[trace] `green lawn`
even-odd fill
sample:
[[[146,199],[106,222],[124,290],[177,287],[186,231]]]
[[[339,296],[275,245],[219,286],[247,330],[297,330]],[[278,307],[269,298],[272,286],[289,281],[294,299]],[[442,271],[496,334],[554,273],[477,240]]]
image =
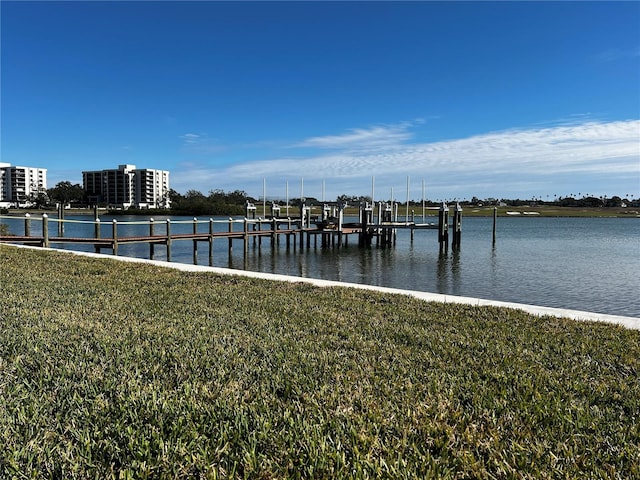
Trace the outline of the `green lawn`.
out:
[[[411,298],[344,288],[317,288],[304,284],[278,283],[232,276],[185,272],[107,259],[90,259],[66,253],[23,249],[0,245],[0,478],[260,478],[639,478],[640,470],[640,333],[605,324],[536,317],[515,310],[422,302]]]

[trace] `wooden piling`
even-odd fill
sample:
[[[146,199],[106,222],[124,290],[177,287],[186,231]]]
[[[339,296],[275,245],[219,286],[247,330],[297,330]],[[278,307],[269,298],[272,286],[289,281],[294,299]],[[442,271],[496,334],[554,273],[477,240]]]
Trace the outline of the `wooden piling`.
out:
[[[497,214],[497,207],[494,207],[493,218],[492,240],[492,243],[495,247],[496,241],[496,234]]]
[[[59,205],[58,212],[58,236],[61,237],[64,235],[64,203],[60,203]]]
[[[49,232],[48,215],[43,213],[42,218],[42,222],[43,244],[44,248],[48,248],[50,244],[49,241]]]
[[[244,226],[243,241],[243,255],[245,259],[247,258],[249,241],[248,228],[249,224],[247,218],[245,218],[243,228]]]
[[[94,219],[94,238],[99,239],[101,236],[101,224],[98,212],[98,208],[95,204],[93,209]],[[95,246],[95,251],[96,253],[100,253],[101,248],[97,243]]]
[[[277,220],[274,215],[272,219],[272,225],[271,244],[271,248],[275,248],[276,244],[279,243],[279,235],[277,234],[278,226]]]
[[[94,222],[94,238],[99,239],[101,238],[101,221],[98,217]],[[99,244],[95,244],[95,253],[100,253],[101,249],[100,245]]]
[[[412,209],[411,211],[410,230],[410,239],[412,243],[414,239],[414,235],[415,217],[415,210]]]
[[[462,207],[457,202],[454,212],[453,238],[452,247],[455,251],[459,250],[461,241],[461,233],[462,211]]]
[[[361,206],[361,210],[360,214],[361,218],[361,229],[359,235],[359,247],[364,247],[368,246],[367,243],[367,234],[369,219],[367,210]]]
[[[31,227],[30,216],[32,216],[28,213],[26,213],[25,215],[25,219],[24,228],[26,238],[31,236]]]
[[[193,239],[193,264],[196,265],[198,264],[198,243],[197,239]],[[196,217],[194,217],[193,220],[193,234],[196,235],[197,233],[197,228],[198,222]]]
[[[214,230],[214,222],[213,218],[209,218],[209,236],[208,240],[209,248],[209,266],[213,266],[213,254],[214,240],[213,236]]]
[[[152,240],[149,244],[149,256],[150,260],[154,260],[155,252],[155,245]],[[149,223],[150,221],[149,228],[149,236],[152,237],[155,235],[155,230],[154,219],[150,217]]]
[[[439,242],[440,252],[447,252],[448,250],[449,221],[449,209],[445,202],[443,202],[440,208],[439,213],[439,231],[438,238]]]
[[[171,231],[171,220],[167,218],[166,223],[166,235],[167,257],[167,261],[170,262],[171,260],[171,248],[172,244]]]
[[[112,223],[112,243],[113,253],[116,257],[118,254],[118,246],[117,225],[117,220],[113,218]]]

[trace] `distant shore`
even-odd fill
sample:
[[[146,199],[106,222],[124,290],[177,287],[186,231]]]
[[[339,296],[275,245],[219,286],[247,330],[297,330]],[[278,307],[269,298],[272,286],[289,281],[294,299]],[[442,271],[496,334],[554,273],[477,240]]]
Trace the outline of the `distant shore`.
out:
[[[588,217],[595,218],[600,217],[613,218],[640,218],[640,210],[636,207],[562,207],[550,205],[541,205],[537,206],[498,206],[498,217],[517,216],[527,217],[531,216],[542,217]],[[494,215],[494,206],[463,206],[463,217],[489,217]],[[56,210],[36,209],[9,209],[8,214],[14,216],[21,216],[27,213],[32,215],[39,214],[57,215]],[[128,210],[116,211],[99,208],[99,215],[112,215],[116,214],[127,215],[145,215],[145,210],[126,211]],[[93,208],[73,208],[65,210],[67,215],[93,215]],[[155,210],[146,215],[165,215],[188,216],[192,214],[186,212],[175,212],[171,210],[161,213]],[[422,216],[422,206],[410,206],[408,211],[413,213],[418,221]],[[346,207],[345,216],[358,216],[358,207]],[[426,207],[425,216],[437,216],[438,207]],[[270,214],[268,208],[265,216],[261,205],[256,205],[256,216],[263,217]],[[400,204],[398,213],[403,219],[406,212],[406,206]],[[311,215],[321,215],[320,206],[314,206],[311,210]],[[290,216],[295,217],[297,213],[297,208],[290,206]],[[209,215],[199,214],[194,216],[204,217]]]

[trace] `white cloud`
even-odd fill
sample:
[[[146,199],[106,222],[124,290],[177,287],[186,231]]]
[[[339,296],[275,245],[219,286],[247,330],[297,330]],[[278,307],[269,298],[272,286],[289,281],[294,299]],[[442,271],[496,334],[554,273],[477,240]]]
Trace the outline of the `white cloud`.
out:
[[[411,133],[407,130],[410,124],[403,124],[394,126],[377,126],[367,129],[357,128],[340,135],[333,135],[309,138],[293,146],[302,147],[308,147],[328,149],[338,149],[353,148],[357,149],[366,148],[372,148],[395,145],[411,138]]]
[[[417,186],[423,177],[431,192],[439,198],[454,197],[449,194],[457,189],[459,197],[493,193],[489,196],[511,195],[526,197],[528,193],[517,189],[529,188],[537,194],[560,193],[585,185],[580,191],[595,190],[606,186],[622,190],[640,193],[640,120],[596,122],[493,132],[460,139],[428,143],[411,142],[410,124],[395,126],[352,130],[340,135],[308,138],[295,146],[317,147],[316,153],[302,156],[245,162],[218,169],[205,166],[189,167],[172,175],[172,182],[180,192],[184,187],[200,189],[197,184],[206,180],[208,186],[203,191],[215,188],[242,189],[255,196],[261,195],[263,178],[273,185],[305,178],[305,184],[319,186],[325,178],[329,199],[340,193],[369,194],[372,176],[381,190],[393,187],[404,190],[407,176],[411,177]]]
[[[201,137],[200,135],[192,133],[187,133],[179,137],[184,141],[185,144],[190,145],[198,143],[198,141]]]

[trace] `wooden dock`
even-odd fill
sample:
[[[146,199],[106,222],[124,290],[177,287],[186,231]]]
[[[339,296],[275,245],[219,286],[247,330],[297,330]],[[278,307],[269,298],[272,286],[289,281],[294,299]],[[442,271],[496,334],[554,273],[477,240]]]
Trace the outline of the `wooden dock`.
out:
[[[397,222],[397,207],[395,217],[379,208],[378,222],[373,222],[373,209],[368,205],[362,205],[359,223],[343,223],[342,208],[330,210],[325,207],[322,219],[317,218],[312,222],[308,208],[303,206],[300,217],[249,218],[256,210],[248,203],[245,217],[241,219],[215,220],[211,218],[207,220],[177,221],[167,220],[160,222],[152,219],[141,222],[120,222],[115,219],[102,223],[97,214],[92,221],[66,220],[63,215],[50,219],[45,213],[40,219],[25,214],[23,234],[7,235],[0,236],[0,242],[46,247],[63,244],[92,245],[97,253],[107,248],[117,255],[119,246],[129,244],[149,244],[149,259],[154,259],[157,244],[166,247],[166,261],[171,261],[172,243],[179,241],[192,241],[194,265],[198,263],[198,244],[204,242],[208,245],[209,264],[213,266],[213,246],[215,240],[227,240],[229,256],[232,252],[234,241],[241,241],[246,256],[250,245],[261,247],[263,239],[269,238],[272,248],[280,244],[281,237],[285,238],[287,248],[302,248],[318,247],[318,239],[322,248],[334,248],[348,245],[350,236],[357,235],[359,248],[373,246],[385,248],[395,244],[396,232],[400,229],[410,229],[412,241],[415,230],[439,229],[438,240],[442,249],[447,249],[449,228],[454,228],[454,248],[459,247],[461,216],[461,209],[456,208],[456,220],[452,226],[448,222],[448,208],[444,205],[440,210],[439,223],[417,223],[413,221]],[[84,237],[64,236],[64,225],[69,222],[93,225],[94,235]],[[145,225],[149,234],[124,236],[119,234],[119,229],[132,225]],[[177,224],[192,224],[190,233],[174,233],[171,228]],[[32,235],[32,222],[41,222],[40,235]],[[58,235],[50,235],[50,223],[57,223]],[[111,235],[104,237],[101,233],[105,225],[110,225]],[[163,233],[157,233],[158,225],[163,225]],[[0,216],[0,221],[4,218],[20,218]],[[203,224],[209,227],[204,231]]]

